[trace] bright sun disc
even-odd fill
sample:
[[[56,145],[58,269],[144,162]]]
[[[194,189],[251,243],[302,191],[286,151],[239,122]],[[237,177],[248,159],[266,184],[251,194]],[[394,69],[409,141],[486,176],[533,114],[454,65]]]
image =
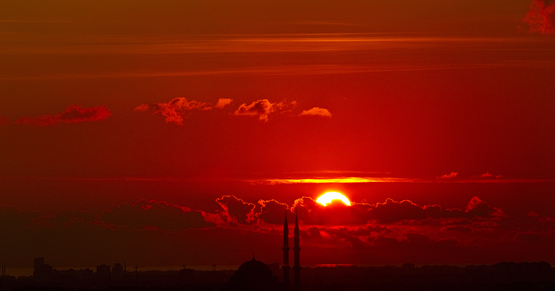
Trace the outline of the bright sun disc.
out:
[[[351,204],[348,198],[342,194],[337,192],[328,192],[318,197],[316,201],[324,206],[325,206],[333,201],[331,200],[338,200],[342,201],[345,205],[350,206],[351,206]]]

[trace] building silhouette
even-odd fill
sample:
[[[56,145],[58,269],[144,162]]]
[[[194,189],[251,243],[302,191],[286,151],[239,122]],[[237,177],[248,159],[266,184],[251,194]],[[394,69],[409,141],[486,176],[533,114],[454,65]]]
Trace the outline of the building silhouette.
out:
[[[241,265],[230,280],[231,290],[279,290],[281,289],[277,278],[266,264],[260,261],[256,260],[253,253],[253,259],[246,262]]]
[[[294,264],[293,268],[294,282],[294,290],[299,291],[301,283],[300,274],[301,267],[300,266],[300,233],[298,221],[298,215],[295,214],[294,242],[294,248],[293,246],[294,256]],[[282,249],[284,257],[283,270],[283,281],[285,289],[289,289],[290,284],[289,277],[290,270],[289,261],[289,251],[290,249],[288,243],[289,238],[288,237],[289,230],[288,229],[287,213],[286,213],[284,221],[283,238],[284,236],[284,245]]]
[[[294,240],[294,249],[293,247],[294,255],[294,264],[293,268],[294,274],[294,289],[295,291],[299,291],[301,282],[300,273],[301,268],[300,265],[300,234],[298,222],[298,217],[296,212],[295,219]]]
[[[101,265],[96,266],[96,275],[99,280],[105,281],[109,281],[111,278],[111,270],[109,265],[103,264]]]
[[[279,284],[277,278],[266,264],[255,259],[254,253],[252,259],[242,264],[238,269],[230,280],[230,290],[289,290],[290,286],[289,243],[289,233],[287,217],[286,211],[283,230],[283,264],[282,268],[283,276],[283,284]],[[300,234],[297,214],[295,218],[294,241],[294,264],[293,268],[294,274],[294,291],[300,291]]]
[[[41,281],[45,281],[49,280],[52,276],[53,270],[52,266],[49,265],[44,263],[44,257],[36,257],[38,258],[34,258],[33,275],[36,280]]]
[[[286,209],[285,216],[283,232],[284,245],[282,249],[283,251],[283,264],[282,268],[283,272],[283,284],[286,290],[287,289],[288,289],[290,284],[289,275],[290,271],[289,260],[289,250],[290,250],[288,242],[289,240],[288,234],[289,234],[287,218],[287,211]]]
[[[117,280],[121,280],[124,276],[124,267],[119,263],[115,263],[112,268],[112,279]]]

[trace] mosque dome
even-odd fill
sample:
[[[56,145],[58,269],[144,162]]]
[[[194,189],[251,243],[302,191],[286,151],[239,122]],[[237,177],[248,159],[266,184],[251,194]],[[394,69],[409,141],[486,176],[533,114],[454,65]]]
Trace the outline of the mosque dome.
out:
[[[254,259],[244,262],[238,269],[235,273],[232,279],[232,283],[236,286],[243,290],[274,290],[278,283],[277,278],[266,264],[253,258]]]
[[[272,276],[272,272],[266,264],[253,258],[253,259],[248,261],[244,263],[238,268],[237,272],[242,275],[250,276],[263,277],[270,277]]]

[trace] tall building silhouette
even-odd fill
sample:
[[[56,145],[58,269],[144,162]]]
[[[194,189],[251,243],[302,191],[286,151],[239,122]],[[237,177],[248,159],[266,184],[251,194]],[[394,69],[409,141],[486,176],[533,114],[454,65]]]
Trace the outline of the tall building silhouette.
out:
[[[293,249],[294,253],[294,264],[293,268],[294,274],[294,289],[295,291],[299,291],[301,282],[300,281],[300,269],[301,271],[300,262],[300,234],[298,222],[298,216],[296,212],[295,222],[294,237],[294,245]]]
[[[36,273],[41,271],[40,270],[43,268],[44,264],[45,266],[44,261],[44,257],[36,257],[38,258],[34,258],[34,274],[36,277]]]
[[[124,267],[119,263],[115,263],[112,268],[112,278],[116,280],[122,279],[124,276]]]
[[[53,268],[49,265],[44,263],[44,257],[36,257],[38,258],[34,258],[34,262],[33,275],[34,279],[38,281],[44,281],[52,277]]]
[[[282,268],[283,272],[283,282],[285,289],[288,289],[289,287],[290,282],[289,277],[290,272],[289,259],[289,250],[290,250],[288,242],[289,241],[288,236],[289,232],[288,227],[287,214],[287,210],[285,213],[284,227],[283,230],[283,242],[284,244],[282,249],[283,251],[283,264]]]
[[[105,281],[109,281],[111,278],[111,269],[109,265],[103,264],[101,265],[96,266],[96,275],[97,279]]]

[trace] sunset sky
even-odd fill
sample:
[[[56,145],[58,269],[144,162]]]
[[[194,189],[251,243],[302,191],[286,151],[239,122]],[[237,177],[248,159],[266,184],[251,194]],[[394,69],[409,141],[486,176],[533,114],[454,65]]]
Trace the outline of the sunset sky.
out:
[[[555,0],[453,0],[449,1],[291,0],[33,1],[21,0],[0,2],[0,262],[8,266],[30,266],[34,257],[42,256],[55,267],[112,264],[116,262],[150,266],[239,265],[253,255],[265,263],[281,262],[281,226],[286,210],[292,222],[297,211],[301,226],[301,265],[332,264],[386,265],[391,264],[486,264],[504,261],[555,261]],[[327,191],[341,192],[351,200],[352,206],[334,203],[324,207],[314,200]]]

